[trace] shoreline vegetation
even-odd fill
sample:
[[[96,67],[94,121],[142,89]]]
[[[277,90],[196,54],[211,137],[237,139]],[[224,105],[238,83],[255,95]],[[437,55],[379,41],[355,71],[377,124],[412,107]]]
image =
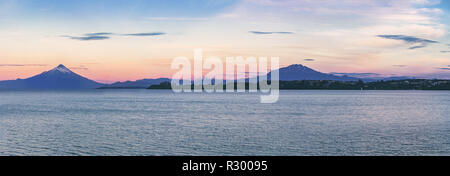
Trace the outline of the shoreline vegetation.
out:
[[[342,81],[320,80],[310,80],[288,81],[279,81],[279,89],[282,90],[450,90],[450,80],[438,80],[416,79],[408,79],[406,80],[378,81],[374,82],[363,82],[363,80],[346,82]],[[146,89],[172,89],[170,82],[164,82],[158,85],[152,85]],[[228,84],[223,86],[224,90],[228,86],[234,86],[235,90],[238,82],[234,82],[234,85]],[[248,90],[251,84],[247,82],[245,84],[245,89]],[[191,87],[192,89],[195,87],[192,83]],[[258,88],[259,90],[259,85],[256,85]],[[208,86],[214,86],[212,85],[205,85]],[[270,84],[270,81],[267,82]],[[197,86],[201,85],[194,85]]]

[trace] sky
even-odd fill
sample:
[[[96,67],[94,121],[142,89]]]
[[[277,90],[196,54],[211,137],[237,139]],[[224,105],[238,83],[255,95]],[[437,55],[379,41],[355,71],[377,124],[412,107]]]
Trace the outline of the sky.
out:
[[[450,35],[448,31],[450,23],[450,1],[442,0],[307,0],[144,0],[0,0],[0,80],[9,80],[29,77],[62,64],[82,75],[102,83],[148,78],[171,77],[175,70],[169,70],[172,59],[178,56],[193,58],[193,49],[202,48],[204,57],[215,56],[222,58],[229,56],[280,57],[280,66],[287,66],[291,64],[302,64],[325,73],[346,73],[350,75],[409,76],[450,79]]]

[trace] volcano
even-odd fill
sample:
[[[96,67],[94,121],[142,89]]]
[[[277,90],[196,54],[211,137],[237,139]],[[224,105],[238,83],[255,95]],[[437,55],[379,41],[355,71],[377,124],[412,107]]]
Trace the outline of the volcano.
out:
[[[73,72],[62,64],[55,68],[50,70],[26,79],[21,79],[5,81],[0,81],[0,89],[57,89],[55,90],[64,89],[91,89],[98,88],[105,85],[84,77]]]
[[[279,80],[285,81],[304,80],[324,80],[345,81],[356,81],[360,80],[358,78],[343,76],[337,76],[335,75],[322,73],[305,66],[300,64],[295,64],[287,67],[281,68],[279,70]],[[268,77],[270,80],[271,74],[269,72]]]

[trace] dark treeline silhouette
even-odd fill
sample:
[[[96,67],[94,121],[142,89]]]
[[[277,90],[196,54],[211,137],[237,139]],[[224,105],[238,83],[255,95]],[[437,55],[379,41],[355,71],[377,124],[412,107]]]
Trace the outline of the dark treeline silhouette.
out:
[[[362,90],[360,89],[367,90],[450,90],[450,80],[437,80],[415,79],[409,79],[407,80],[378,81],[376,82],[363,82],[362,80],[349,82],[326,80],[310,80],[288,81],[279,81],[279,88],[282,90]],[[171,89],[171,85],[170,82],[164,82],[158,85],[152,85],[147,89]],[[250,84],[246,81],[246,89],[248,89]],[[234,85],[236,89],[237,85],[236,81]],[[194,89],[194,84],[190,86]],[[223,89],[226,89],[227,85],[225,85]]]

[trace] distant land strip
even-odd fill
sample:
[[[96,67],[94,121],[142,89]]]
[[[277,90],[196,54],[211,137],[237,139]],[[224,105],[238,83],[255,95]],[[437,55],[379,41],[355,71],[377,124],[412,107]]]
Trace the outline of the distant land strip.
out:
[[[317,80],[310,80],[288,81],[279,81],[279,89],[282,90],[450,90],[450,80],[438,80],[416,79],[406,79],[408,80],[403,80],[381,81],[373,82],[353,81],[349,82],[339,81]],[[170,82],[164,82],[158,85],[152,85],[147,89],[172,89]],[[230,84],[224,85],[224,90],[228,86],[234,86],[236,90],[237,81],[234,85]],[[245,87],[248,90],[250,86],[250,83],[246,82]],[[194,88],[193,83],[190,88]],[[257,86],[259,90],[259,86],[257,85]]]

